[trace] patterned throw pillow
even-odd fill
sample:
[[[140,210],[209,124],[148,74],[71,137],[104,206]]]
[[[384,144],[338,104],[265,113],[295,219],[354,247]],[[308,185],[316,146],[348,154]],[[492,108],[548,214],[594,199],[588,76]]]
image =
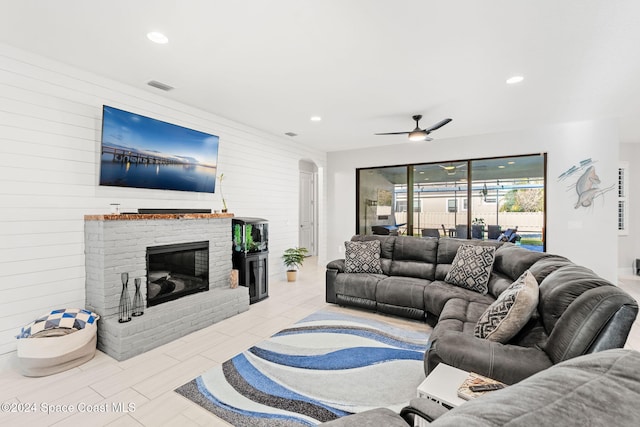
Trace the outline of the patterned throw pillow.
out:
[[[380,252],[381,246],[380,241],[376,240],[370,241],[362,241],[358,242],[350,241],[345,241],[345,273],[373,273],[382,274],[380,259]]]
[[[43,332],[56,329],[68,329],[74,331],[82,329],[88,324],[92,324],[101,317],[97,314],[84,309],[72,308],[70,309],[58,309],[45,314],[21,329],[20,334],[16,336],[17,339],[51,335]]]
[[[472,290],[480,293],[484,295],[488,292],[488,283],[495,257],[495,247],[491,246],[469,245],[461,245],[458,249],[450,270],[445,277],[445,282]]]
[[[502,343],[506,343],[518,333],[527,323],[537,308],[539,297],[539,288],[535,277],[527,270],[494,301],[480,317],[475,327],[474,333],[476,337]]]

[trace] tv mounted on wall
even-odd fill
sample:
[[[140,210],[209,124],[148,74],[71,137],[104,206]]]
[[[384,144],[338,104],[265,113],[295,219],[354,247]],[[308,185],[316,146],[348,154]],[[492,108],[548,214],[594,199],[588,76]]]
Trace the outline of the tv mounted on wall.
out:
[[[219,137],[104,105],[103,110],[100,185],[214,193],[216,180]]]

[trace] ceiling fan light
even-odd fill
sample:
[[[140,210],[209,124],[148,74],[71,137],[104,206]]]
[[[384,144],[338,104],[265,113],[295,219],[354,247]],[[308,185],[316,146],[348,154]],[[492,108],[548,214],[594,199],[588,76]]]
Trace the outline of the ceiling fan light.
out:
[[[410,132],[408,136],[408,140],[415,142],[422,141],[426,140],[427,136],[426,132],[422,130],[415,130],[411,132]]]
[[[159,32],[154,31],[152,32],[147,33],[147,38],[152,41],[159,44],[167,44],[168,42],[168,38],[163,34]]]
[[[506,80],[506,83],[512,85],[512,84],[516,84],[522,82],[524,79],[525,78],[521,75],[515,75],[513,76],[512,76]]]

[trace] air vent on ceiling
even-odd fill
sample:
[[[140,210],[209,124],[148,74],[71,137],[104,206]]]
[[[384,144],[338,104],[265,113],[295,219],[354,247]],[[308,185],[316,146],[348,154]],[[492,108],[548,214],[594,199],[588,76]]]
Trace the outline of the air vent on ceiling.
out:
[[[153,80],[147,83],[148,85],[164,91],[169,91],[174,89],[173,87],[163,83]]]
[[[297,134],[292,132],[286,132],[285,135],[292,137],[298,136],[297,135]]]

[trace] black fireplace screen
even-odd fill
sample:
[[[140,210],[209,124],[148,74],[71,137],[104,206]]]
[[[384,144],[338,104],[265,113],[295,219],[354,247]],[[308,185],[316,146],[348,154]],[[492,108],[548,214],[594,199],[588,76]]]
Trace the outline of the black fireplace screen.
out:
[[[191,294],[209,290],[209,241],[195,242],[157,246],[147,248],[147,306],[149,307],[169,301]]]

